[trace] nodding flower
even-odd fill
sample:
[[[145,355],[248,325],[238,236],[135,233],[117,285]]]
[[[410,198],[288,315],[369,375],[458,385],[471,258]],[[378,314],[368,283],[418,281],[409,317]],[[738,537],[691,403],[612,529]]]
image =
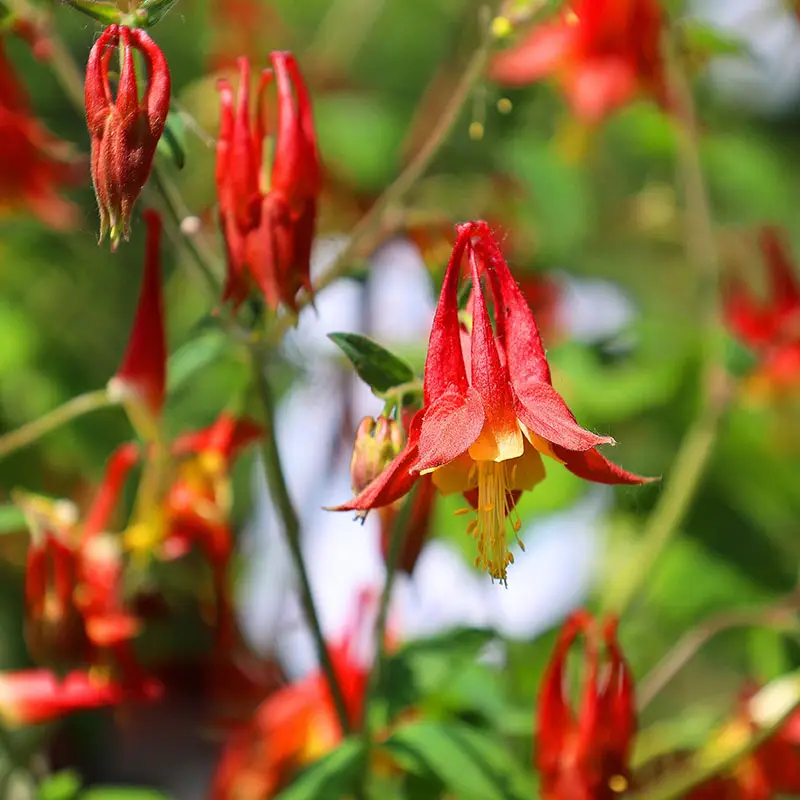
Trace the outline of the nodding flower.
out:
[[[111,24],[100,36],[91,49],[86,69],[85,88],[86,118],[91,141],[91,172],[100,215],[100,242],[109,234],[112,250],[117,248],[120,238],[128,239],[133,208],[150,174],[157,146],[165,127],[170,103],[171,77],[165,56],[149,35],[141,29],[131,29],[123,25]],[[109,64],[116,47],[121,50],[121,70],[115,98],[110,87]],[[141,52],[147,69],[147,79],[143,95],[139,97],[133,50]]]

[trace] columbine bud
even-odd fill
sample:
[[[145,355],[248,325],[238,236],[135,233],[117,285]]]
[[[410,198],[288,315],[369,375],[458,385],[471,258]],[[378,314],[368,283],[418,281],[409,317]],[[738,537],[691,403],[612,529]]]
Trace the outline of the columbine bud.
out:
[[[169,108],[171,80],[168,65],[162,52],[148,34],[141,30],[113,24],[103,32],[91,50],[86,70],[85,99],[87,122],[91,140],[91,170],[101,221],[100,242],[109,231],[113,250],[121,237],[128,238],[133,207],[149,175],[158,142],[163,132]],[[121,69],[115,100],[110,88],[108,71],[113,49],[118,46],[122,48]],[[147,68],[147,81],[143,96],[139,98],[133,52],[134,48],[142,54]]]
[[[370,417],[363,418],[357,429],[351,463],[351,481],[354,494],[358,494],[373,480],[374,480],[403,448],[404,438],[402,431],[396,420],[381,416],[376,420]]]

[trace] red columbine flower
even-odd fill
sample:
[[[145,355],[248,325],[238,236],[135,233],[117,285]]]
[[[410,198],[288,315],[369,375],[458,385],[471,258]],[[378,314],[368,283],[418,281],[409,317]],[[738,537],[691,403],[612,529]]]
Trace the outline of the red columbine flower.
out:
[[[169,109],[171,84],[169,68],[162,52],[148,34],[141,30],[113,24],[104,31],[92,47],[86,69],[85,100],[88,129],[91,139],[91,170],[101,221],[100,242],[109,231],[112,249],[116,248],[121,237],[128,238],[133,207],[150,173],[158,142],[164,130]],[[115,99],[112,94],[108,75],[110,61],[116,47],[122,47],[122,65]],[[141,52],[147,69],[147,81],[143,96],[139,98],[133,50]]]
[[[120,704],[125,696],[125,690],[122,685],[104,679],[95,673],[77,671],[71,672],[61,679],[48,669],[31,669],[22,671],[0,673],[0,717],[5,725],[12,727],[49,722],[78,711]]]
[[[213,572],[217,605],[217,617],[219,645],[229,646],[235,633],[228,587],[228,571],[233,553],[233,538],[230,528],[230,516],[233,502],[230,475],[231,466],[243,449],[258,440],[262,434],[261,426],[247,418],[237,418],[227,412],[222,412],[213,424],[202,430],[180,436],[172,445],[171,454],[179,460],[176,477],[165,499],[167,536],[163,547],[165,556],[173,558],[183,555],[193,545],[198,547],[210,565]]]
[[[769,800],[774,797],[800,794],[800,713],[794,713],[780,729],[752,752],[736,763],[729,773],[718,776],[695,788],[687,796],[687,800]],[[756,686],[746,686],[740,695],[738,711],[718,734],[720,740],[739,741],[750,736],[758,727],[751,716],[749,702],[756,693]]]
[[[407,446],[377,479],[352,500],[333,510],[364,510],[389,505],[405,495],[422,475],[431,474],[434,485],[444,494],[462,493],[477,513],[467,530],[478,539],[477,564],[493,577],[504,581],[512,557],[507,548],[506,518],[513,513],[520,492],[531,489],[545,477],[543,454],[561,463],[578,476],[595,482],[637,484],[648,480],[613,465],[595,449],[599,444],[614,444],[613,438],[596,435],[580,427],[552,383],[542,343],[532,314],[485,222],[471,222],[458,226],[458,235],[447,270],[433,323],[424,375],[424,405],[411,422]],[[461,260],[467,253],[473,282],[471,331],[464,329],[459,321],[458,294]],[[492,329],[481,280],[485,273],[494,301],[496,332]],[[517,518],[512,525],[515,532],[521,527]]]
[[[233,90],[228,80],[220,79],[221,119],[217,148],[216,178],[221,222],[228,255],[228,277],[223,299],[238,305],[247,296],[252,282],[260,289],[270,307],[275,309],[282,303],[296,311],[296,294],[303,288],[310,293],[310,256],[316,221],[317,203],[321,188],[321,172],[309,94],[294,56],[285,52],[274,52],[269,56],[273,68],[262,72],[257,92],[258,101],[254,119],[250,115],[250,66],[246,58],[239,58],[240,79],[236,109]],[[278,120],[271,168],[263,163],[263,143],[267,132],[265,92],[274,77],[278,100]]]
[[[759,301],[736,275],[728,276],[725,286],[725,309],[727,324],[735,336],[758,354],[760,364],[751,378],[751,384],[768,389],[789,389],[796,386],[800,377],[800,287],[791,257],[781,241],[779,231],[772,227],[765,227],[759,233],[759,244],[766,265],[769,297],[766,301]]]
[[[256,711],[250,724],[231,738],[217,768],[212,796],[213,800],[247,800],[274,796],[276,792],[287,785],[297,771],[336,747],[343,736],[326,677],[320,670],[295,683],[287,685],[267,698]],[[359,601],[358,612],[341,642],[329,647],[333,667],[342,691],[350,723],[355,728],[360,727],[369,672],[368,666],[359,659],[356,651],[365,626],[364,612],[371,596],[364,592]]]
[[[578,611],[565,623],[542,681],[538,704],[536,762],[541,778],[543,800],[611,800],[627,788],[629,779],[628,764],[631,746],[637,727],[633,679],[617,643],[615,620],[606,621],[601,633],[593,619],[586,612]],[[580,633],[584,636],[585,667],[582,699],[576,716],[565,698],[566,662],[568,653]],[[601,671],[599,649],[601,638],[605,646],[605,665]]]
[[[655,0],[573,0],[555,21],[536,25],[521,42],[494,57],[490,69],[491,78],[505,85],[522,86],[552,76],[558,80],[575,114],[588,122],[597,122],[638,95],[648,95],[664,105],[666,98],[664,69],[660,48],[663,20],[660,4]]]
[[[0,215],[26,209],[53,228],[68,229],[78,221],[75,207],[58,195],[59,189],[78,180],[78,172],[70,145],[55,138],[32,115],[28,97],[5,53],[4,41],[0,36]]]
[[[149,208],[142,214],[147,226],[146,254],[141,289],[135,317],[125,354],[116,374],[109,384],[109,390],[122,398],[134,425],[145,434],[145,438],[152,439],[152,430],[159,417],[164,402],[166,381],[166,341],[163,298],[162,294],[160,249],[161,223],[159,215]]]

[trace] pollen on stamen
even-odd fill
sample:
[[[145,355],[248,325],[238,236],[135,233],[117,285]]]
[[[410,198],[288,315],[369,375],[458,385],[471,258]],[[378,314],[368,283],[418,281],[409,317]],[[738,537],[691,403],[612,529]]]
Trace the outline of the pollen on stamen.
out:
[[[469,507],[463,507],[465,508],[460,508],[453,512],[453,516],[463,516],[472,513],[473,509]]]

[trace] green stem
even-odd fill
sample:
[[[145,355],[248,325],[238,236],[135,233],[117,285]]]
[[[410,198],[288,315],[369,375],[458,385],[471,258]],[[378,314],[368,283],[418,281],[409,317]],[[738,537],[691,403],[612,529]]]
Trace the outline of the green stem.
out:
[[[96,410],[114,405],[117,403],[109,397],[106,388],[85,393],[72,398],[60,406],[47,413],[38,419],[0,437],[0,460],[16,451],[29,445],[48,433],[79,417]]]
[[[275,404],[272,392],[264,371],[264,344],[254,344],[250,349],[254,384],[264,414],[264,431],[262,453],[270,496],[278,509],[293,562],[299,578],[303,608],[312,633],[319,662],[328,682],[336,712],[342,730],[345,735],[350,733],[351,727],[344,698],[324,637],[312,594],[311,586],[302,551],[300,537],[300,521],[288,491],[276,439],[275,418]]]
[[[368,767],[373,740],[372,720],[369,711],[377,694],[384,670],[387,655],[386,636],[392,591],[397,573],[400,556],[408,527],[411,518],[416,490],[416,485],[405,499],[392,525],[389,547],[386,559],[386,577],[380,601],[375,630],[376,653],[366,689],[361,732],[364,752],[364,766]]]
[[[652,569],[688,513],[710,459],[720,422],[732,394],[724,366],[724,340],[721,319],[719,280],[721,266],[716,244],[711,210],[699,152],[699,136],[692,90],[675,54],[669,51],[668,63],[671,69],[672,86],[677,107],[678,141],[678,172],[685,193],[686,248],[687,262],[698,271],[698,293],[700,300],[700,315],[704,331],[699,406],[695,419],[682,440],[669,477],[643,532],[641,541],[627,568],[611,588],[606,599],[608,608],[618,616],[623,615],[652,578]]]

